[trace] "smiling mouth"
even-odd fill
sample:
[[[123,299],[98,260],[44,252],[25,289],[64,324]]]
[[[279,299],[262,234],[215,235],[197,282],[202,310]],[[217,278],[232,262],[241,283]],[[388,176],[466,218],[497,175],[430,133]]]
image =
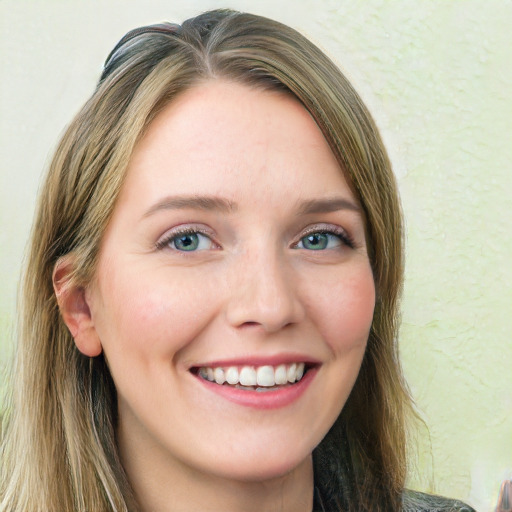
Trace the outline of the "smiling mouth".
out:
[[[205,380],[223,386],[229,386],[238,389],[249,391],[256,391],[263,392],[276,390],[292,386],[300,381],[307,372],[312,366],[302,362],[283,364],[275,366],[270,365],[252,366],[240,366],[212,367],[204,366],[191,369],[192,373]]]

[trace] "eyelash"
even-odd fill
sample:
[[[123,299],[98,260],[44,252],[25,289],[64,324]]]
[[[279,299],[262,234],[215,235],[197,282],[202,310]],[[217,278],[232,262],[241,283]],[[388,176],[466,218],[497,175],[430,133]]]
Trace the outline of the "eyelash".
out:
[[[324,227],[314,226],[302,233],[298,242],[293,244],[294,249],[305,237],[315,234],[321,234],[332,235],[340,239],[341,243],[350,248],[354,248],[355,244],[352,238],[342,228],[335,226]],[[191,226],[184,228],[180,228],[170,233],[162,239],[156,242],[155,247],[158,251],[169,247],[170,243],[179,238],[187,235],[198,234],[205,236],[211,240],[213,245],[215,244],[210,233],[206,230]],[[172,249],[181,252],[185,252],[178,249]]]
[[[350,237],[346,231],[340,227],[336,226],[321,227],[317,226],[314,226],[302,233],[299,241],[293,245],[296,246],[306,237],[315,234],[321,234],[332,235],[340,239],[341,243],[346,246],[350,248],[354,248],[355,246],[354,240]]]
[[[191,227],[179,228],[173,231],[166,236],[162,239],[156,242],[155,246],[157,250],[168,248],[170,243],[179,238],[187,235],[198,234],[202,235],[206,237],[212,241],[212,244],[215,244],[210,233],[206,230],[190,226]],[[172,249],[178,252],[185,252],[178,249]]]

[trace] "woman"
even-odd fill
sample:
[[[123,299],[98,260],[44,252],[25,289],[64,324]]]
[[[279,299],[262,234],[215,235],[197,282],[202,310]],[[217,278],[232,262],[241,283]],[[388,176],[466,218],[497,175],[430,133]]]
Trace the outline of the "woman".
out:
[[[23,286],[23,315],[12,400],[7,414],[3,448],[1,510],[151,511],[206,510],[352,511],[377,510],[471,510],[458,502],[404,491],[406,462],[405,423],[412,410],[398,361],[396,344],[398,304],[402,278],[401,215],[395,184],[386,153],[371,117],[350,84],[324,54],[295,31],[271,20],[230,11],[212,11],[178,25],[164,24],[134,30],[122,39],[107,59],[98,88],[66,132],[58,148],[41,194]]]

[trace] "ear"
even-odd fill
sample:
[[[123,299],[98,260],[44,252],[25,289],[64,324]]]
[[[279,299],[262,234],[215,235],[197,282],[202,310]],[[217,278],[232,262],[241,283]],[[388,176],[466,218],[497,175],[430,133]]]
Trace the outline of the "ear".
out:
[[[72,280],[72,276],[74,268],[74,259],[72,255],[66,255],[58,260],[54,268],[52,279],[54,290],[61,315],[70,332],[73,337],[78,350],[87,356],[92,357],[98,356],[102,351],[101,341],[96,331],[87,299],[85,287],[74,284]]]

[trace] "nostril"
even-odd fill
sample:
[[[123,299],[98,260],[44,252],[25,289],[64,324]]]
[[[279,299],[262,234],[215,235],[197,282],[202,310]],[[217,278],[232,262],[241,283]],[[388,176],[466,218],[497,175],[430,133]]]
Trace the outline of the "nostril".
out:
[[[255,330],[254,331],[261,329],[261,330],[271,332],[286,329],[294,324],[292,322],[288,322],[282,325],[274,325],[264,322],[250,321],[246,321],[235,327],[239,329]]]
[[[243,327],[256,327],[260,325],[258,322],[252,321],[247,321],[249,322],[245,322],[240,326]]]

